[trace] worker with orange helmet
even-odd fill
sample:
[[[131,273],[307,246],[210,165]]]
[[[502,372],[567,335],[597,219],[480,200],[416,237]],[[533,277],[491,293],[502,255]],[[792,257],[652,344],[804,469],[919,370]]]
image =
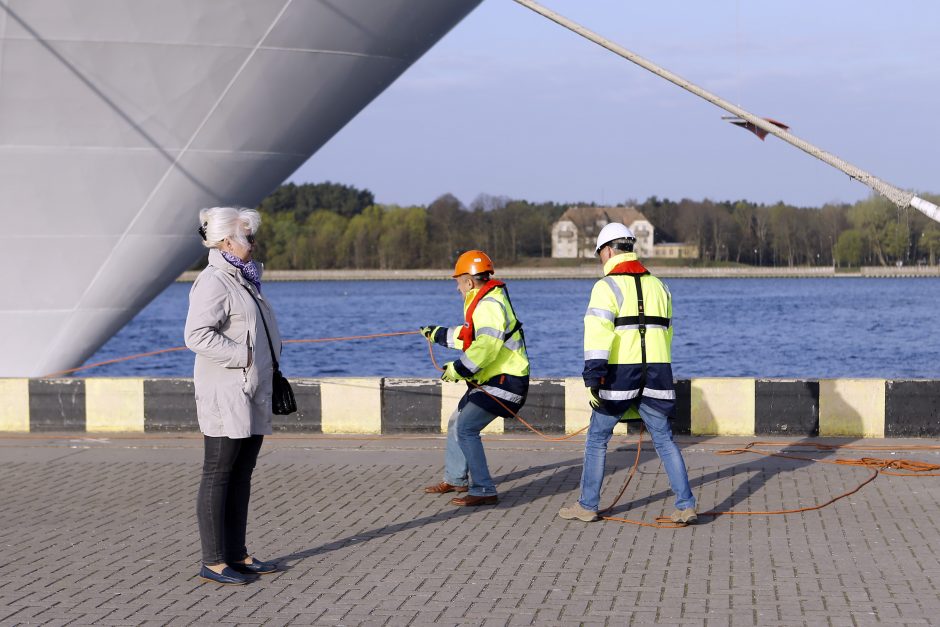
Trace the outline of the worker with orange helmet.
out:
[[[509,417],[524,405],[529,385],[529,365],[522,326],[510,301],[506,284],[491,278],[495,271],[492,261],[482,250],[471,250],[461,254],[456,263],[453,277],[464,300],[464,324],[456,327],[426,326],[420,330],[428,340],[447,347],[462,350],[460,358],[445,365],[442,380],[449,382],[467,381],[467,389],[448,422],[443,482],[424,488],[425,493],[436,494],[468,492],[465,496],[453,498],[450,503],[460,506],[478,506],[498,503],[498,498],[495,484],[489,472],[480,434],[483,429],[498,416]]]

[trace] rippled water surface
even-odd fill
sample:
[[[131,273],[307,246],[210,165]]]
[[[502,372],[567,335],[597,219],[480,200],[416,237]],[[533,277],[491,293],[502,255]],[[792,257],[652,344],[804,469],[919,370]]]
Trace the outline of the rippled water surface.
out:
[[[875,377],[880,378],[940,378],[940,340],[933,334],[935,308],[940,299],[940,279],[888,279],[828,278],[816,279],[668,279],[674,302],[673,370],[678,378],[717,376],[751,376],[773,378]],[[452,281],[267,282],[263,291],[273,301],[284,338],[321,338],[414,330],[426,324],[459,325],[462,301]],[[511,281],[509,294],[524,324],[534,378],[579,376],[582,364],[582,318],[593,282],[586,280]],[[315,344],[285,345],[281,369],[290,377],[349,376],[436,377],[423,337],[411,336]],[[181,345],[190,284],[174,283],[92,357],[88,363]],[[193,357],[187,350],[91,369],[81,376],[192,376]],[[439,361],[452,359],[457,352],[436,348]]]

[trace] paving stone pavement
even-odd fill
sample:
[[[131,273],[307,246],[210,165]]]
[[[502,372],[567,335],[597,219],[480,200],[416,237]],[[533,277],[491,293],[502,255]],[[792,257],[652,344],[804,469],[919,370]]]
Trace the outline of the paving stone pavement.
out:
[[[557,510],[577,499],[582,441],[547,443],[532,437],[486,437],[489,462],[500,489],[500,504],[471,510],[449,506],[449,496],[424,495],[419,488],[440,480],[444,441],[441,437],[268,437],[255,473],[248,546],[259,558],[279,560],[285,570],[242,587],[223,587],[196,579],[199,555],[194,509],[201,459],[201,438],[190,436],[103,437],[46,434],[0,437],[0,540],[4,556],[0,577],[0,624],[145,625],[227,624],[304,625],[926,625],[940,623],[940,532],[940,477],[908,478],[881,476],[857,493],[821,510],[785,516],[722,516],[682,529],[656,529],[606,521],[589,524],[558,519]],[[744,443],[744,438],[679,438],[701,509],[746,511],[808,506],[855,487],[870,473],[866,469],[746,455],[718,456],[714,451]],[[651,447],[645,447],[638,474],[613,514],[649,522],[673,508],[666,477]],[[614,498],[633,459],[632,436],[613,443],[603,502]],[[841,452],[838,457],[900,457],[938,462],[939,452]],[[876,440],[878,445],[937,444],[934,440]],[[836,453],[812,453],[819,459],[832,459]]]

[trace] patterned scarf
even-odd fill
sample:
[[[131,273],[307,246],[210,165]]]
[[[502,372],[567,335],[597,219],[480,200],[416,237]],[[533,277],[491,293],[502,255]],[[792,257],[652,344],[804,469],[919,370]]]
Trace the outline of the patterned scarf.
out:
[[[257,263],[253,260],[246,262],[242,260],[238,257],[226,251],[220,251],[223,257],[231,264],[240,270],[243,277],[255,286],[259,293],[261,292],[261,270]]]

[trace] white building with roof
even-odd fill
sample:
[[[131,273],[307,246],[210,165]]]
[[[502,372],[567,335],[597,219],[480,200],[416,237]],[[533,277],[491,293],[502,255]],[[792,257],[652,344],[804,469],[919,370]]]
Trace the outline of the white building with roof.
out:
[[[698,257],[698,246],[680,243],[667,243],[655,244],[655,227],[636,207],[602,207],[581,206],[569,208],[552,227],[552,258],[593,258],[597,235],[604,226],[611,222],[621,222],[630,228],[636,236],[635,252],[642,258],[659,257],[694,259]]]

